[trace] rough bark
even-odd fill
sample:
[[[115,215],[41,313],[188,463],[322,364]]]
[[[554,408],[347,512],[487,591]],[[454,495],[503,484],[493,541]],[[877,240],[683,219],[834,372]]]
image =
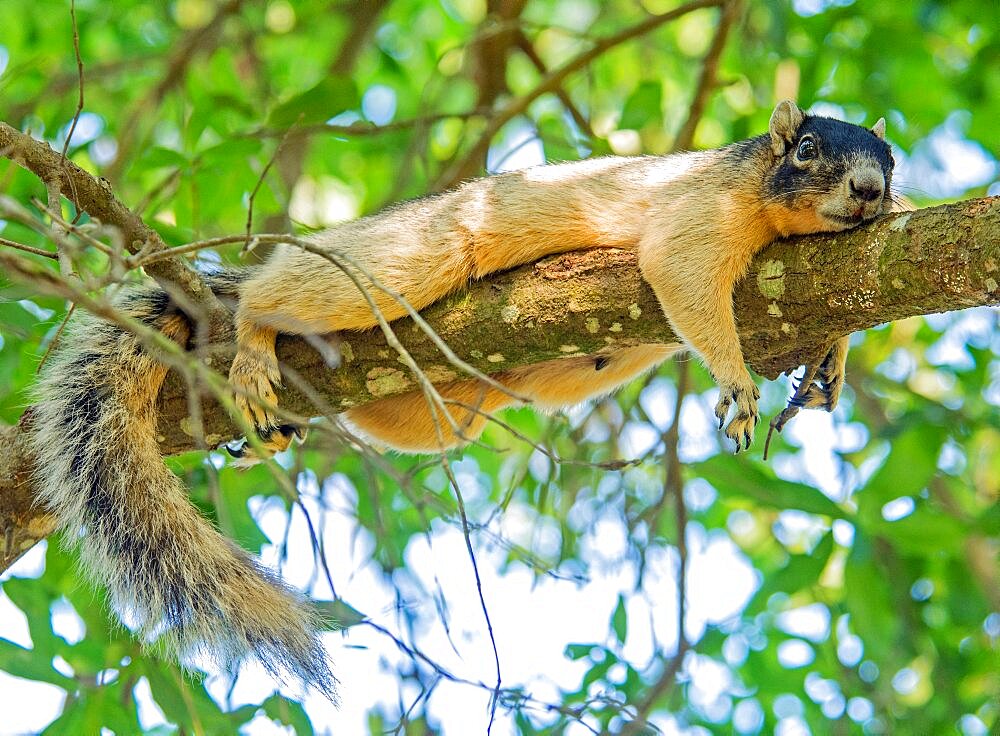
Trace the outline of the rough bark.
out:
[[[887,217],[860,230],[777,242],[760,253],[734,295],[741,339],[747,359],[757,372],[770,379],[811,359],[836,337],[904,317],[1000,303],[1000,198],[986,198]],[[482,281],[424,311],[426,320],[462,358],[487,373],[577,352],[591,352],[610,346],[675,340],[650,290],[642,281],[632,252],[596,250],[559,255]],[[298,339],[280,340],[279,356],[283,364],[307,379],[332,407],[352,406],[416,386],[378,331],[342,335],[344,363],[331,371],[315,349]],[[25,438],[30,428],[30,411],[19,427],[0,428],[0,571],[53,529],[49,517],[33,505]],[[184,383],[172,376],[161,394],[161,445],[167,454],[193,449]],[[398,335],[420,365],[436,380],[459,375],[409,319],[393,323]],[[212,442],[232,438],[236,432],[221,408],[207,403],[203,411],[207,438]],[[289,388],[279,397],[283,405],[301,414],[315,413],[305,395]]]

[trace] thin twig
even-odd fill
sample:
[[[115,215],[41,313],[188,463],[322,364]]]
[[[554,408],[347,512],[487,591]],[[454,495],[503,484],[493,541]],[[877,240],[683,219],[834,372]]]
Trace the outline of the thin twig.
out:
[[[488,634],[493,651],[496,674],[496,683],[491,700],[490,718],[487,730],[488,736],[491,732],[500,695],[502,682],[501,671],[498,649],[488,608],[483,592],[482,581],[471,540],[471,531],[463,495],[445,454],[441,453],[440,460],[442,468],[453,489],[458,506],[462,527],[462,531],[468,555],[472,565],[478,597],[487,628]]]
[[[57,178],[43,181],[47,195],[47,205],[39,208],[49,212],[54,224],[61,219],[61,201],[60,184]],[[58,260],[60,272],[65,278],[73,275],[73,265],[71,259],[71,248],[69,240],[64,237],[69,233],[64,230],[60,237],[56,238]],[[65,158],[62,162],[65,166]]]
[[[544,455],[558,465],[572,465],[612,471],[617,471],[638,465],[643,459],[602,461],[598,462],[561,457],[517,430],[511,425],[501,420],[497,417],[475,406],[455,400],[445,399],[446,404],[460,407],[468,411],[484,417],[489,422],[502,428],[517,439],[530,445],[533,449]]]
[[[570,114],[579,130],[585,135],[591,138],[594,136],[590,123],[573,101],[564,87],[561,85],[556,88],[555,93],[564,107]],[[548,68],[530,40],[524,32],[519,29],[516,41],[517,46],[528,58],[535,67],[543,76],[549,73]]]
[[[787,422],[797,415],[804,403],[822,363],[822,358],[818,358],[806,363],[803,370],[803,375],[793,394],[789,399],[785,408],[771,420],[765,442],[762,459],[767,460],[773,433],[776,429],[780,433]]]
[[[197,381],[208,389],[211,395],[229,415],[240,431],[246,433],[248,441],[259,454],[264,451],[262,443],[236,405],[233,396],[233,389],[224,377],[205,363],[188,353],[179,345],[154,328],[122,312],[107,299],[94,297],[84,285],[74,278],[64,278],[55,270],[21,257],[0,252],[0,264],[23,280],[32,282],[41,292],[70,299],[98,317],[102,318],[135,336],[143,346],[163,364],[175,369],[188,381]],[[282,490],[294,498],[294,488],[285,474],[277,472],[272,462],[265,465]],[[292,416],[292,421],[305,422],[305,418]]]
[[[64,317],[61,321],[59,326],[49,343],[36,369],[36,374],[40,373],[41,370],[55,346],[56,347],[63,332],[70,319],[74,313],[77,306],[75,302],[72,302]]]
[[[642,22],[599,40],[589,49],[547,74],[533,90],[514,99],[490,118],[485,129],[465,157],[442,174],[435,183],[433,188],[438,191],[450,188],[463,179],[475,173],[494,136],[509,122],[526,111],[534,100],[546,93],[553,92],[573,73],[585,67],[606,52],[628,41],[646,34],[662,25],[699,9],[719,6],[725,0],[694,0],[668,12],[651,16]]]
[[[306,521],[314,557],[314,561],[318,560],[334,598],[338,598],[330,569],[319,538],[317,534],[309,511],[297,494],[294,502],[301,510]],[[289,527],[291,522],[289,518]]]
[[[466,120],[487,115],[489,111],[482,109],[475,109],[470,111],[460,112],[430,114],[378,125],[367,121],[360,121],[344,125],[323,123],[308,124],[295,127],[292,138],[302,137],[318,133],[346,136],[368,136],[385,134],[407,130],[416,127],[425,127],[435,123],[453,119]],[[291,128],[263,128],[253,129],[239,136],[253,139],[283,137],[289,134]]]
[[[410,303],[402,295],[386,286],[367,269],[345,253],[336,249],[322,248],[308,240],[297,236],[278,234],[262,234],[253,236],[251,243],[281,243],[293,245],[325,258],[342,270],[355,284],[364,295],[368,293],[350,269],[344,268],[345,264],[358,272],[376,288],[401,306],[407,314],[451,363],[470,375],[522,402],[531,403],[530,398],[518,394],[460,358],[437,334]],[[244,235],[213,238],[154,253],[131,262],[132,266],[142,266],[163,259],[221,245],[244,242]]]
[[[724,6],[711,45],[704,58],[696,90],[689,107],[688,115],[675,140],[673,147],[675,151],[686,150],[691,147],[697,126],[701,120],[709,97],[718,85],[717,77],[719,60],[724,49],[730,29],[739,18],[742,12],[742,0],[728,0]]]
[[[57,253],[50,251],[26,245],[15,241],[0,237],[0,245],[10,247],[22,251],[54,260],[58,260],[59,257]]]
[[[72,233],[91,246],[110,257],[115,255],[112,248],[107,245],[83,230],[81,226],[72,222],[66,221],[61,215],[58,209],[54,209],[51,201],[48,207],[43,206],[40,201],[33,199],[32,201],[35,206],[45,210],[56,224],[57,224],[67,233]]]
[[[678,615],[677,624],[677,649],[659,678],[647,689],[631,715],[632,719],[623,726],[621,736],[640,733],[647,724],[647,718],[661,697],[673,686],[686,654],[690,647],[685,631],[686,605],[686,586],[688,559],[688,551],[686,542],[687,510],[683,495],[683,477],[678,453],[681,411],[684,399],[689,391],[690,378],[688,362],[678,363],[677,396],[671,425],[663,436],[665,450],[663,459],[665,474],[661,504],[671,497],[674,504],[678,557],[677,586]]]
[[[250,245],[252,228],[253,214],[255,199],[268,173],[284,148],[292,132],[295,128],[294,123],[285,133],[280,140],[273,153],[267,162],[260,175],[249,197],[248,206],[247,217],[245,229],[245,240],[244,249],[248,249]],[[298,119],[302,120],[302,114],[300,114]]]
[[[78,123],[79,118],[84,106],[84,68],[81,55],[79,34],[75,8],[75,0],[71,0],[70,12],[73,36],[73,43],[77,67],[78,85],[78,101],[69,132],[65,138],[62,150],[62,159],[64,167],[66,162],[68,149]],[[66,180],[69,184],[73,193],[73,200],[77,201],[77,194],[75,190],[75,182],[66,169]],[[78,207],[73,222],[75,223],[82,216],[82,212]]]
[[[117,198],[106,180],[98,179],[68,159],[64,159],[45,142],[36,140],[0,120],[0,151],[2,155],[35,174],[45,183],[65,173],[73,183],[70,188],[73,204],[104,224],[121,230],[124,247],[131,253],[167,249],[157,232],[131,211]],[[169,258],[147,272],[162,285],[174,284],[176,288],[181,288],[193,303],[203,304],[212,318],[212,326],[226,323],[226,311],[198,274],[179,258]]]

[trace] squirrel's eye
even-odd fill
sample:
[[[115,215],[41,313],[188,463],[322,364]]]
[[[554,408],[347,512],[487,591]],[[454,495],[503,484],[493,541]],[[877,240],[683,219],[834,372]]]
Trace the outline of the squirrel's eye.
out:
[[[817,154],[816,146],[812,138],[806,137],[800,141],[796,154],[796,157],[800,160],[810,160],[816,158]]]

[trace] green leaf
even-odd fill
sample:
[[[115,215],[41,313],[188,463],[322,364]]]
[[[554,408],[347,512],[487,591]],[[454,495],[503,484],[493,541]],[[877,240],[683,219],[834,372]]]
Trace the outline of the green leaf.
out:
[[[311,736],[314,732],[309,718],[301,704],[287,699],[278,695],[274,695],[266,700],[263,705],[265,714],[270,718],[284,725],[291,726],[296,736]]]
[[[366,620],[366,616],[342,599],[331,601],[315,602],[316,607],[320,610],[323,615],[325,627],[329,630],[340,630],[348,628]]]
[[[877,660],[885,656],[895,645],[900,627],[901,619],[893,600],[892,590],[885,572],[876,562],[875,553],[867,539],[858,536],[844,570],[844,584],[845,602],[851,614],[852,627],[865,643],[866,653]]]
[[[12,675],[23,678],[53,684],[68,690],[74,690],[74,684],[72,679],[65,677],[54,669],[51,664],[51,659],[45,659],[39,656],[39,652],[25,648],[5,639],[0,638],[0,669]]]
[[[142,165],[151,169],[155,168],[176,167],[182,169],[187,168],[191,163],[189,158],[180,152],[160,146],[153,146],[146,151],[141,160]]]
[[[624,643],[627,635],[627,614],[624,597],[619,594],[618,602],[612,616],[612,627],[617,639],[618,643]]]
[[[58,597],[58,593],[54,593],[32,580],[15,578],[3,582],[3,590],[11,600],[25,615],[35,652],[45,658],[51,658],[56,652],[57,640],[51,629],[51,613],[50,608],[54,599]]]
[[[969,532],[969,527],[957,519],[920,504],[914,512],[904,518],[893,521],[881,520],[867,527],[870,533],[877,534],[907,554],[921,556],[938,556],[943,554],[956,555],[960,553]]]
[[[131,697],[131,692],[123,692],[123,683],[120,679],[111,683],[88,690],[86,697],[72,698],[68,699],[61,715],[44,730],[42,734],[99,734],[104,727],[116,734],[130,734],[143,733],[138,721],[137,708],[123,706]]]
[[[817,584],[834,548],[834,541],[832,533],[828,532],[817,544],[810,554],[791,554],[786,564],[779,569],[766,575],[763,583],[748,606],[748,610],[753,611],[762,610],[771,596],[779,592],[792,595],[807,587]]]
[[[591,652],[596,645],[594,644],[571,643],[567,645],[564,651],[564,656],[574,660],[578,660],[585,657],[589,657]]]
[[[662,120],[662,83],[658,81],[642,81],[625,103],[618,126],[619,129],[640,129],[651,123],[656,123]]]
[[[208,694],[203,683],[183,674],[176,666],[157,659],[143,659],[141,670],[149,679],[152,695],[168,720],[179,725],[188,732],[231,733],[247,719],[237,712],[223,713]]]
[[[762,504],[782,510],[793,509],[834,518],[848,518],[848,514],[816,488],[808,485],[778,478],[770,470],[764,471],[759,464],[743,461],[728,455],[721,454],[709,460],[691,466],[692,472],[710,482],[722,496],[740,496],[752,499]]]
[[[340,113],[358,106],[359,100],[356,85],[352,80],[337,76],[325,76],[319,83],[278,105],[271,113],[268,120],[268,125],[280,128],[287,128],[297,125],[306,125],[322,123]]]
[[[979,517],[976,522],[976,527],[981,533],[993,536],[1000,536],[1000,501],[989,506]]]
[[[947,436],[947,430],[942,427],[926,423],[912,423],[909,429],[891,438],[891,450],[883,464],[856,495],[860,517],[863,522],[878,523],[881,519],[881,509],[887,501],[906,496],[915,496],[922,490],[937,471],[937,460],[942,446]]]

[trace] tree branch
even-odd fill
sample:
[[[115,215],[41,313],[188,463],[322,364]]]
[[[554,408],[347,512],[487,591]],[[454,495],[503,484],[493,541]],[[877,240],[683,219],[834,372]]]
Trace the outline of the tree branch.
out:
[[[770,379],[811,359],[837,337],[896,319],[1000,302],[1000,198],[985,198],[886,217],[855,231],[776,242],[760,253],[734,294],[742,346],[749,363]],[[427,321],[460,356],[482,371],[495,372],[568,354],[642,343],[675,341],[652,292],[642,279],[632,252],[607,249],[564,254],[488,278],[424,311]],[[346,407],[417,387],[380,334],[373,331],[342,334],[343,366],[332,371],[314,349],[300,339],[279,339],[279,357],[284,366],[311,380],[313,390],[333,407]],[[19,427],[0,429],[0,571],[52,528],[43,511],[33,506],[25,437],[31,419],[23,419]],[[185,433],[188,404],[184,381],[171,375],[162,391],[160,431],[165,455],[195,449],[195,438]],[[458,377],[426,337],[409,319],[394,324],[397,335],[420,365],[436,380]],[[224,411],[206,401],[203,412],[205,436],[208,442],[222,442],[236,433]],[[307,396],[290,388],[279,397],[283,407],[306,416],[315,413]],[[0,251],[0,259],[22,257]],[[214,367],[225,373],[225,363]]]
[[[709,98],[718,85],[717,77],[719,60],[724,50],[730,29],[741,15],[743,6],[742,0],[727,0],[720,17],[716,31],[709,49],[702,62],[702,67],[694,96],[690,105],[688,115],[673,144],[673,150],[686,150],[691,147],[696,129],[702,118]]]
[[[441,175],[432,188],[436,191],[442,191],[475,174],[479,168],[479,162],[483,160],[494,136],[509,122],[526,111],[534,100],[545,94],[556,91],[571,74],[584,68],[601,55],[626,42],[649,33],[664,24],[700,9],[719,6],[725,0],[693,0],[666,13],[650,16],[640,23],[598,40],[592,47],[547,74],[533,90],[512,100],[492,116],[478,139],[464,156]]]
[[[0,157],[7,158],[35,174],[46,186],[53,185],[79,209],[85,211],[93,218],[120,231],[127,250],[133,254],[143,250],[149,254],[167,249],[158,233],[119,200],[106,179],[98,179],[53,149],[44,141],[37,140],[0,120]],[[179,258],[167,258],[146,268],[147,273],[166,287],[182,291],[192,303],[204,307],[207,314],[216,322],[224,309],[204,285],[198,274]]]

